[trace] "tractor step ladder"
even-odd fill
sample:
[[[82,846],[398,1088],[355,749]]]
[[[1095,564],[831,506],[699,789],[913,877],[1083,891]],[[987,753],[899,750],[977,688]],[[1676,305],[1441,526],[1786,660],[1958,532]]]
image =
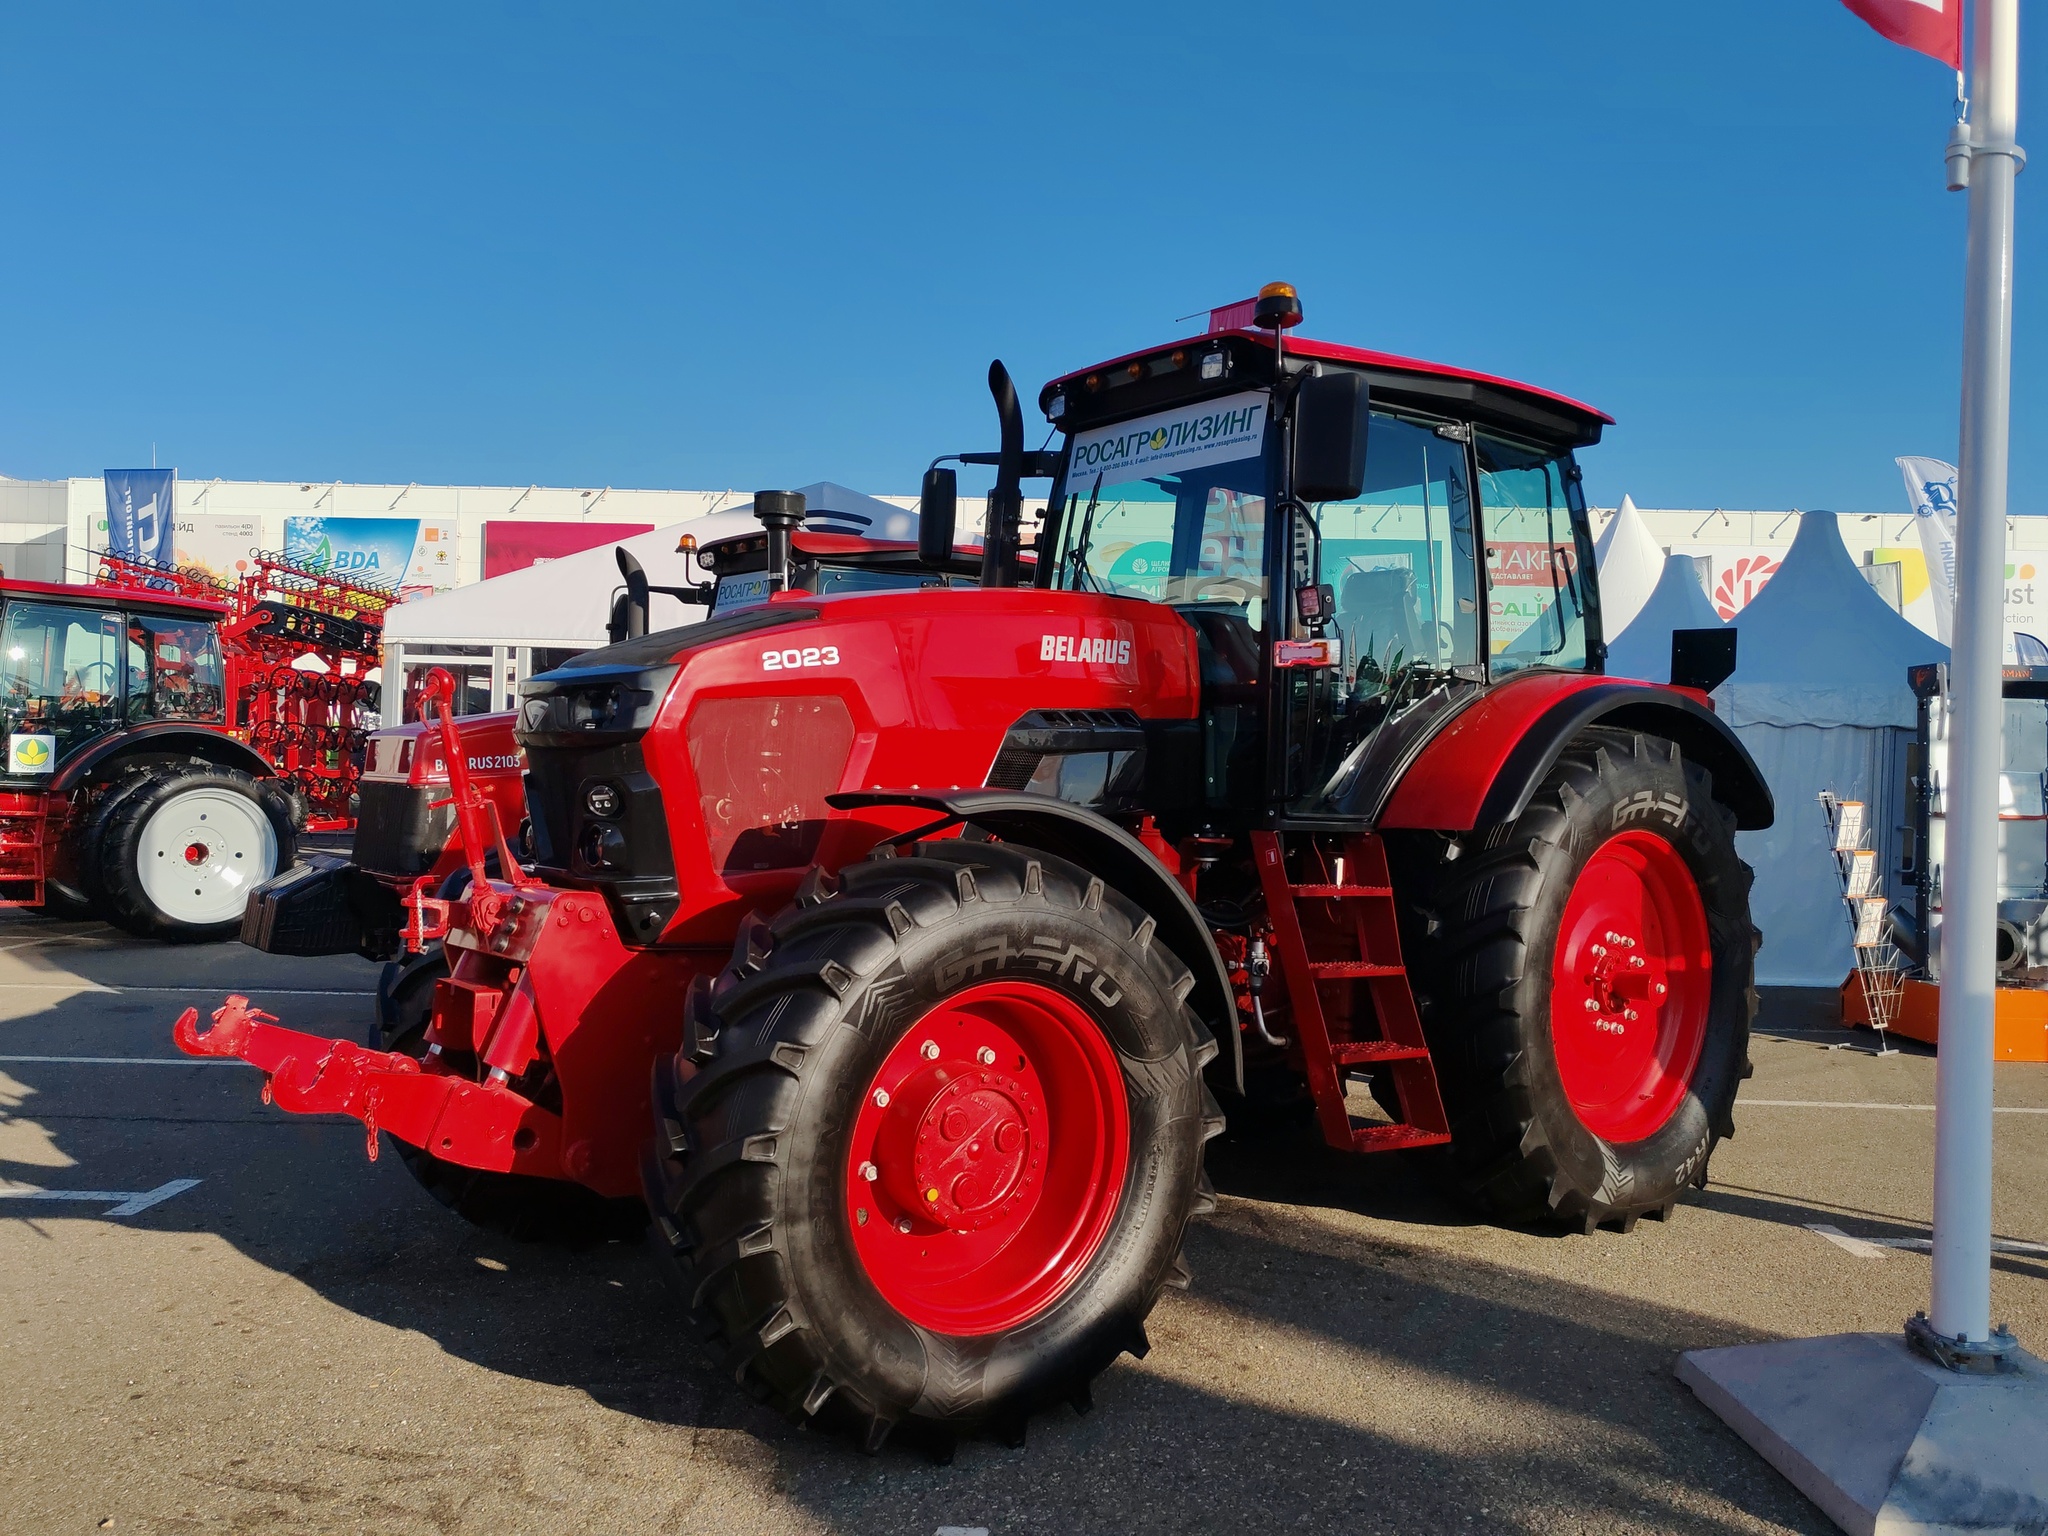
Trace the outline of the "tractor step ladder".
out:
[[[0,909],[40,908],[46,899],[48,823],[60,819],[68,812],[64,801],[58,798],[53,809],[52,797],[39,797],[35,810],[0,814]]]
[[[1294,882],[1281,833],[1253,832],[1252,840],[1296,1037],[1324,1136],[1334,1148],[1367,1152],[1436,1145],[1450,1141],[1447,1118],[1401,954],[1397,908],[1383,843],[1375,834],[1347,835],[1340,869],[1351,881],[1333,881],[1321,867],[1322,853],[1304,837],[1297,855],[1318,878]],[[1402,1116],[1391,1124],[1354,1125],[1345,1098],[1345,1070],[1357,1067],[1385,1067],[1392,1077]],[[1379,1038],[1333,1039],[1323,987],[1364,983],[1372,1007],[1349,1010],[1353,1028],[1377,1026]],[[1356,953],[1310,955],[1300,908],[1304,903],[1326,904],[1329,928]]]

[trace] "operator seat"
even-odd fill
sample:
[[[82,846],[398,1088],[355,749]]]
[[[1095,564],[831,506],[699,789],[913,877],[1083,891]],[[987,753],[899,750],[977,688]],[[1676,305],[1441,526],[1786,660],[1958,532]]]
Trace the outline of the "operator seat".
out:
[[[1425,656],[1435,661],[1435,648],[1425,643],[1418,607],[1414,572],[1396,567],[1352,571],[1345,577],[1338,607],[1339,627],[1347,669],[1353,667],[1369,652],[1384,664],[1397,649],[1405,662]]]

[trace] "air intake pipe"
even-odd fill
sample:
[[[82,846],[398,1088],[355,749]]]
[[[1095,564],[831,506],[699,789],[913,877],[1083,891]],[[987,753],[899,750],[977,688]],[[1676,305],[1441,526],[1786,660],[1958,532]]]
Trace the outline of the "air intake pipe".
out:
[[[1020,404],[1011,378],[1000,359],[991,362],[987,380],[999,414],[1001,447],[995,485],[988,497],[981,581],[983,588],[1014,587],[1017,583],[1022,500],[1021,489],[1024,467],[1024,425]]]
[[[767,490],[755,492],[754,511],[767,533],[766,569],[770,593],[790,590],[792,575],[792,534],[804,521],[806,506],[805,497],[797,492]]]

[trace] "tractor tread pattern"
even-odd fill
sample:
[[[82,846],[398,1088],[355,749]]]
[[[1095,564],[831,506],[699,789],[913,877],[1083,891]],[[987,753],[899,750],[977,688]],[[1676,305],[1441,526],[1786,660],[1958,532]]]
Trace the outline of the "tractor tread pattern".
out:
[[[796,1298],[784,1237],[775,1224],[787,1134],[820,1048],[836,1030],[864,1030],[904,977],[885,973],[905,937],[954,920],[982,902],[1112,913],[1123,945],[1150,934],[1145,914],[1065,864],[1016,847],[963,838],[896,850],[886,845],[831,879],[806,879],[795,900],[770,922],[744,925],[729,964],[699,1005],[718,1027],[699,1029],[675,1058],[656,1062],[652,1111],[661,1133],[645,1165],[656,1250],[673,1262],[700,1332],[743,1388],[791,1417],[839,1429],[872,1454],[902,1425],[930,1455],[947,1460],[957,1434],[981,1433],[1020,1444],[1028,1415],[1064,1403],[1087,1402],[1089,1383],[1121,1353],[1144,1346],[1142,1319],[1166,1284],[1187,1283],[1180,1249],[1190,1215],[1214,1207],[1213,1187],[1200,1166],[1200,1147],[1169,1255],[1133,1315],[1105,1317],[1063,1378],[1020,1397],[985,1380],[989,1339],[944,1337],[916,1328],[925,1352],[924,1384],[914,1401],[872,1401],[843,1370]],[[1199,1085],[1200,1141],[1220,1131],[1222,1118],[1199,1068],[1216,1051],[1209,1033],[1183,1004],[1185,967],[1161,944],[1129,951],[1176,1004],[1184,1042],[1161,1061],[1142,1063],[1144,1075]],[[1132,1093],[1144,1091],[1124,1057]]]
[[[1558,1151],[1538,1109],[1539,1092],[1516,999],[1540,922],[1536,908],[1553,869],[1571,856],[1565,845],[1583,803],[1606,782],[1633,768],[1660,768],[1681,773],[1710,864],[1699,884],[1717,960],[1741,952],[1741,988],[1734,1007],[1732,1053],[1737,1066],[1703,1103],[1707,1134],[1678,1172],[1681,1184],[1702,1185],[1714,1142],[1733,1133],[1732,1103],[1758,1002],[1749,960],[1755,949],[1747,915],[1752,871],[1734,852],[1734,815],[1713,797],[1711,775],[1684,759],[1675,743],[1641,733],[1594,728],[1570,742],[1521,816],[1466,841],[1464,855],[1443,867],[1423,909],[1415,914],[1419,1001],[1454,1134],[1449,1158],[1460,1194],[1497,1220],[1550,1220],[1587,1233],[1607,1225],[1629,1232],[1640,1214],[1667,1215],[1676,1193],[1664,1187],[1638,1188],[1639,1175],[1602,1142],[1599,1178]]]

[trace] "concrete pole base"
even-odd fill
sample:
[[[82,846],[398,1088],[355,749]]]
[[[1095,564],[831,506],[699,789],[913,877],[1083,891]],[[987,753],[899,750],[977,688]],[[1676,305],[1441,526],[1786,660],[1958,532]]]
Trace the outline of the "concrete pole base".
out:
[[[1911,1348],[1902,1335],[1852,1334],[1686,1353],[1676,1374],[1704,1403],[1851,1536],[1903,1536],[1907,1533],[2037,1533],[2048,1529],[2048,1365],[2019,1349],[1995,1375],[1948,1371]]]

